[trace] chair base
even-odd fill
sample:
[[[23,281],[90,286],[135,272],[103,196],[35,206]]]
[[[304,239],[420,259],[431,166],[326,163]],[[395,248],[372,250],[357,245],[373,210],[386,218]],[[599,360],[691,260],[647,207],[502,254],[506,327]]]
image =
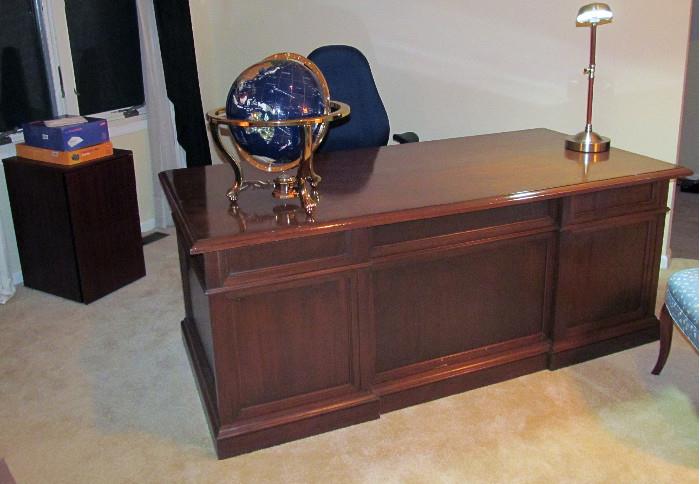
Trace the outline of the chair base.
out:
[[[674,324],[665,303],[662,308],[659,320],[660,322],[660,348],[657,362],[651,374],[659,375],[667,360],[671,346],[673,331],[673,326]]]

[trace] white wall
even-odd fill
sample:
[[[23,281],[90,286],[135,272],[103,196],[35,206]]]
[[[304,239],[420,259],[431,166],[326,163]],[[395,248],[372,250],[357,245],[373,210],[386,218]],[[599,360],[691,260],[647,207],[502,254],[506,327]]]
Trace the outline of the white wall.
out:
[[[190,0],[204,107],[206,111],[224,104],[230,82],[246,67],[277,51],[294,51],[305,55],[317,46],[330,43],[354,44],[367,55],[390,117],[393,132],[415,130],[424,140],[543,126],[572,134],[583,129],[585,118],[586,77],[581,74],[588,61],[588,29],[575,27],[575,15],[583,0],[532,0],[525,9],[524,3],[507,0],[434,0],[430,2],[411,0],[255,0]],[[672,0],[663,3],[664,13],[650,0],[614,0],[610,2],[616,17],[615,23],[599,27],[594,129],[611,138],[614,146],[675,162],[689,22],[690,0]]]
[[[149,146],[148,133],[148,129],[143,129],[112,138],[112,142],[115,148],[129,150],[133,153],[136,184],[136,188],[140,219],[142,231],[147,231],[155,228],[154,196],[153,192],[154,188]]]
[[[689,45],[687,70],[685,76],[685,92],[681,128],[679,154],[678,163],[689,168],[695,173],[690,178],[698,179],[699,164],[698,155],[699,150],[698,139],[698,68],[698,0],[692,0],[693,7]]]

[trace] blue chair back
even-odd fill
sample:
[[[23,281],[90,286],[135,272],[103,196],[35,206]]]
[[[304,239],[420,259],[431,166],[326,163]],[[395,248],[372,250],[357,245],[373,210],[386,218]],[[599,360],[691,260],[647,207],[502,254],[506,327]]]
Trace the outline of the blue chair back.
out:
[[[389,119],[375,84],[368,61],[358,49],[344,45],[328,45],[316,49],[307,57],[317,65],[328,82],[331,99],[344,102],[350,105],[351,113],[348,118],[332,123],[322,145],[318,148],[318,152],[327,152],[367,147],[385,146],[389,141]]]

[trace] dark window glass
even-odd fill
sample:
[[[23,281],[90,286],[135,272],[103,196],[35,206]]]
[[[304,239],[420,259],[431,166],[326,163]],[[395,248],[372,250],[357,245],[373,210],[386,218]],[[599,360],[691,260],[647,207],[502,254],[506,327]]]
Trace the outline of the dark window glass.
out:
[[[65,0],[66,13],[78,98],[80,114],[91,114],[143,104],[144,98],[136,6],[135,0],[114,0],[106,1],[84,0]]]
[[[20,127],[22,123],[52,117],[52,106],[44,58],[42,52],[42,41],[37,28],[37,17],[31,0],[1,0],[0,5],[0,132],[7,131]]]

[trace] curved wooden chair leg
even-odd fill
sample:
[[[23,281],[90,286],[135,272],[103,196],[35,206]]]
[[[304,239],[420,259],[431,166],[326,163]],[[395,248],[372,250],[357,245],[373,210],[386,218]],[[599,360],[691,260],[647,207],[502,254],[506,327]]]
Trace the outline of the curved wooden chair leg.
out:
[[[651,374],[659,375],[665,364],[669,354],[671,345],[674,324],[672,319],[665,304],[664,304],[661,311],[660,320],[660,349],[657,362]]]

